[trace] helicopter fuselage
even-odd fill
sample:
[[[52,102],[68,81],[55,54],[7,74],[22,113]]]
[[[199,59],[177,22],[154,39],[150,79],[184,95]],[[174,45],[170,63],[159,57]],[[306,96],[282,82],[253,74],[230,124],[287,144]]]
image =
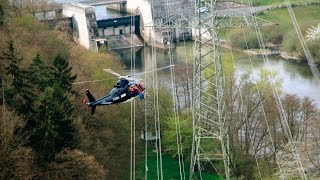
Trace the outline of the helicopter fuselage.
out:
[[[90,101],[88,104],[89,107],[92,107],[104,105],[108,105],[125,102],[126,101],[128,101],[133,98],[137,96],[137,94],[132,92],[129,92],[129,86],[130,86],[136,83],[131,83],[127,80],[126,79],[123,79],[119,80],[112,90],[111,90],[109,94],[96,100],[94,98],[91,93],[87,89],[87,95]]]
[[[90,106],[94,106],[107,105],[119,103],[124,102],[134,97],[128,91],[128,87],[124,87],[122,88],[113,88],[108,95],[105,96],[100,98],[93,102],[88,104]]]

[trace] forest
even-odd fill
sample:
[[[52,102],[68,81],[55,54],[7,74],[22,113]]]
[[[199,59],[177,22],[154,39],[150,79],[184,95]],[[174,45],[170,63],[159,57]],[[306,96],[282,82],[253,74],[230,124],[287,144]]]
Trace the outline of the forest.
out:
[[[192,145],[192,80],[192,73],[186,75],[186,69],[176,69],[175,74],[176,86],[172,89],[166,87],[164,82],[149,83],[146,87],[146,102],[139,102],[115,105],[97,109],[96,115],[92,116],[86,105],[82,103],[86,89],[90,89],[97,97],[107,94],[117,80],[113,77],[103,72],[102,68],[111,68],[120,72],[125,68],[112,52],[93,52],[85,49],[72,40],[71,35],[61,24],[53,27],[46,23],[38,21],[34,15],[34,3],[12,3],[8,0],[0,0],[0,147],[0,179],[129,179],[131,173],[136,173],[135,179],[157,179],[158,152],[162,152],[164,164],[168,162],[178,166],[177,161],[182,161],[185,176],[189,177],[190,156]],[[319,154],[320,142],[319,109],[313,100],[307,97],[302,98],[293,94],[285,94],[282,89],[282,82],[276,72],[260,69],[259,79],[254,79],[249,72],[236,78],[233,57],[228,55],[221,58],[225,77],[224,100],[226,109],[224,114],[229,123],[231,177],[235,179],[297,179],[301,178],[301,168],[306,177],[313,179],[319,178],[320,163]],[[219,161],[213,161],[203,166],[203,177],[222,179],[224,172],[224,165]],[[139,139],[142,130],[159,133],[162,142],[158,148],[151,144],[146,144]],[[180,171],[172,167],[164,169],[163,178],[180,179],[181,174],[174,171]],[[83,84],[73,83],[96,79],[107,79],[99,83]],[[146,164],[150,167],[148,177],[146,177]],[[212,77],[212,72],[205,72],[207,77]],[[134,122],[132,116],[133,106],[135,111]],[[192,72],[191,63],[186,68]],[[136,158],[132,162],[132,150]],[[274,93],[279,94],[281,98],[274,97]],[[148,163],[144,160],[148,152]],[[156,128],[161,126],[161,132]],[[214,88],[209,86],[208,91]],[[218,142],[213,146],[219,146]],[[135,143],[132,148],[133,139]]]
[[[99,78],[99,74],[94,74],[97,68],[104,66],[120,70],[121,66],[112,55],[91,52],[76,44],[67,32],[58,26],[50,27],[47,23],[36,20],[28,4],[11,4],[10,1],[0,0],[0,7],[0,67],[1,87],[0,150],[0,179],[104,179],[108,177],[121,177],[122,171],[126,168],[120,168],[127,162],[126,158],[129,150],[126,137],[128,131],[124,121],[120,121],[126,114],[128,108],[121,106],[120,111],[114,111],[120,107],[110,107],[114,110],[107,114],[102,112],[97,117],[91,117],[86,105],[82,103],[85,93],[84,89],[81,85],[73,87],[72,82],[95,78]],[[90,88],[98,95],[106,94],[106,85],[111,86],[116,81],[112,79],[104,85],[100,85]],[[117,149],[123,149],[119,153]]]

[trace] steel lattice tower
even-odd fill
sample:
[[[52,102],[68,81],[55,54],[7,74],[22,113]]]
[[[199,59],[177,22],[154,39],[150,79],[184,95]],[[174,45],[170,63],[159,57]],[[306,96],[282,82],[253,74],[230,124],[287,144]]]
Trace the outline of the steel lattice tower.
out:
[[[229,179],[230,173],[229,147],[228,124],[225,117],[225,102],[223,97],[224,87],[224,76],[222,71],[221,58],[219,47],[218,27],[222,24],[226,27],[232,26],[233,22],[226,22],[224,18],[218,19],[217,12],[217,0],[195,0],[195,6],[191,9],[186,9],[182,12],[177,12],[169,17],[154,24],[154,28],[162,30],[162,34],[175,33],[175,30],[189,28],[193,29],[195,44],[195,57],[194,62],[192,103],[193,109],[193,141],[190,168],[190,179],[192,179],[196,169],[201,179],[201,172],[204,162],[213,165],[213,161],[221,161],[224,165],[224,172],[226,179]],[[200,10],[204,5],[209,10],[204,12]]]
[[[228,15],[222,16],[217,16],[218,6],[218,0],[195,0],[194,7],[187,9],[183,9],[172,14],[171,13],[165,18],[156,19],[154,24],[150,25],[155,29],[160,30],[160,34],[167,37],[168,33],[173,34],[180,30],[187,29],[193,29],[193,34],[195,42],[195,59],[194,59],[192,103],[193,111],[193,138],[190,169],[190,179],[192,179],[196,169],[201,180],[201,171],[206,164],[213,165],[220,162],[224,165],[224,172],[219,173],[227,179],[230,179],[230,171],[229,128],[228,118],[226,118],[226,105],[224,97],[224,77],[221,60],[221,56],[219,48],[219,39],[218,32],[219,28],[241,27],[248,26],[253,26],[251,20],[254,15],[245,14],[237,18],[233,18],[237,12],[232,12]],[[274,25],[273,23],[259,18],[259,26]],[[204,12],[200,7],[208,7]],[[172,39],[168,42],[173,42],[172,37],[168,37]]]
[[[201,179],[202,164],[206,161],[213,165],[212,161],[222,161],[224,165],[226,179],[229,179],[230,175],[229,147],[228,124],[225,117],[225,102],[223,97],[224,87],[224,76],[222,71],[221,56],[218,45],[219,41],[218,33],[219,21],[217,18],[217,1],[215,0],[206,1],[196,0],[195,5],[196,8],[195,13],[196,20],[195,25],[195,52],[193,84],[193,125],[194,129],[193,136],[193,142],[190,169],[190,179],[192,179],[196,168]],[[204,13],[199,9],[204,5],[209,9],[208,13],[205,13],[205,17],[202,17]]]

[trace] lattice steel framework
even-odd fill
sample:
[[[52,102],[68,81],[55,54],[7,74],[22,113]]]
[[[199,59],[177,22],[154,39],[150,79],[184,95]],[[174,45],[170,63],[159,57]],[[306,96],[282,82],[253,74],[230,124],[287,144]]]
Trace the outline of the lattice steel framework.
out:
[[[195,52],[193,88],[193,121],[194,133],[190,169],[190,180],[193,176],[195,168],[198,170],[198,174],[201,180],[201,171],[203,167],[203,162],[208,162],[213,165],[213,161],[223,161],[225,170],[226,179],[229,179],[230,175],[229,145],[228,126],[225,116],[225,102],[223,97],[224,87],[224,76],[222,71],[221,56],[218,45],[219,43],[218,31],[219,21],[217,18],[216,0],[204,1],[196,0],[195,5],[196,8],[195,13],[196,20],[195,33]],[[202,13],[200,8],[204,6],[208,8],[208,13]],[[201,17],[206,14],[205,18]]]
[[[224,87],[224,76],[221,61],[221,55],[219,49],[219,41],[218,32],[219,28],[241,27],[254,25],[250,23],[253,15],[242,14],[243,16],[234,17],[234,12],[224,16],[217,16],[217,0],[195,0],[195,6],[191,9],[186,9],[182,12],[176,12],[165,18],[155,20],[153,25],[149,25],[156,29],[161,30],[163,34],[175,33],[174,29],[180,29],[191,28],[193,29],[195,44],[195,54],[193,78],[193,93],[192,97],[193,109],[193,141],[190,168],[190,179],[193,179],[195,170],[196,170],[198,175],[202,180],[201,171],[205,165],[210,164],[217,170],[213,165],[219,162],[224,164],[224,172],[218,172],[226,179],[230,179],[229,127],[225,112]],[[258,25],[263,26],[275,25],[274,23],[256,18]],[[199,10],[202,7],[207,7],[208,11]],[[242,12],[235,12],[238,14]]]

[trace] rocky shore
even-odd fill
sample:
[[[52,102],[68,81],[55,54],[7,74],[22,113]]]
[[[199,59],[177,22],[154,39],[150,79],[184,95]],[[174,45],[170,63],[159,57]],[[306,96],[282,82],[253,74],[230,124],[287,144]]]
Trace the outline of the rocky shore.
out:
[[[234,51],[245,53],[251,55],[259,56],[266,55],[266,56],[271,55],[278,56],[284,59],[298,61],[296,62],[300,62],[303,60],[302,58],[292,54],[282,51],[281,50],[280,45],[269,44],[267,45],[266,46],[265,50],[259,49],[251,49],[245,50],[231,47],[226,41],[220,41],[220,42],[219,46],[223,48],[230,49],[231,49]]]

